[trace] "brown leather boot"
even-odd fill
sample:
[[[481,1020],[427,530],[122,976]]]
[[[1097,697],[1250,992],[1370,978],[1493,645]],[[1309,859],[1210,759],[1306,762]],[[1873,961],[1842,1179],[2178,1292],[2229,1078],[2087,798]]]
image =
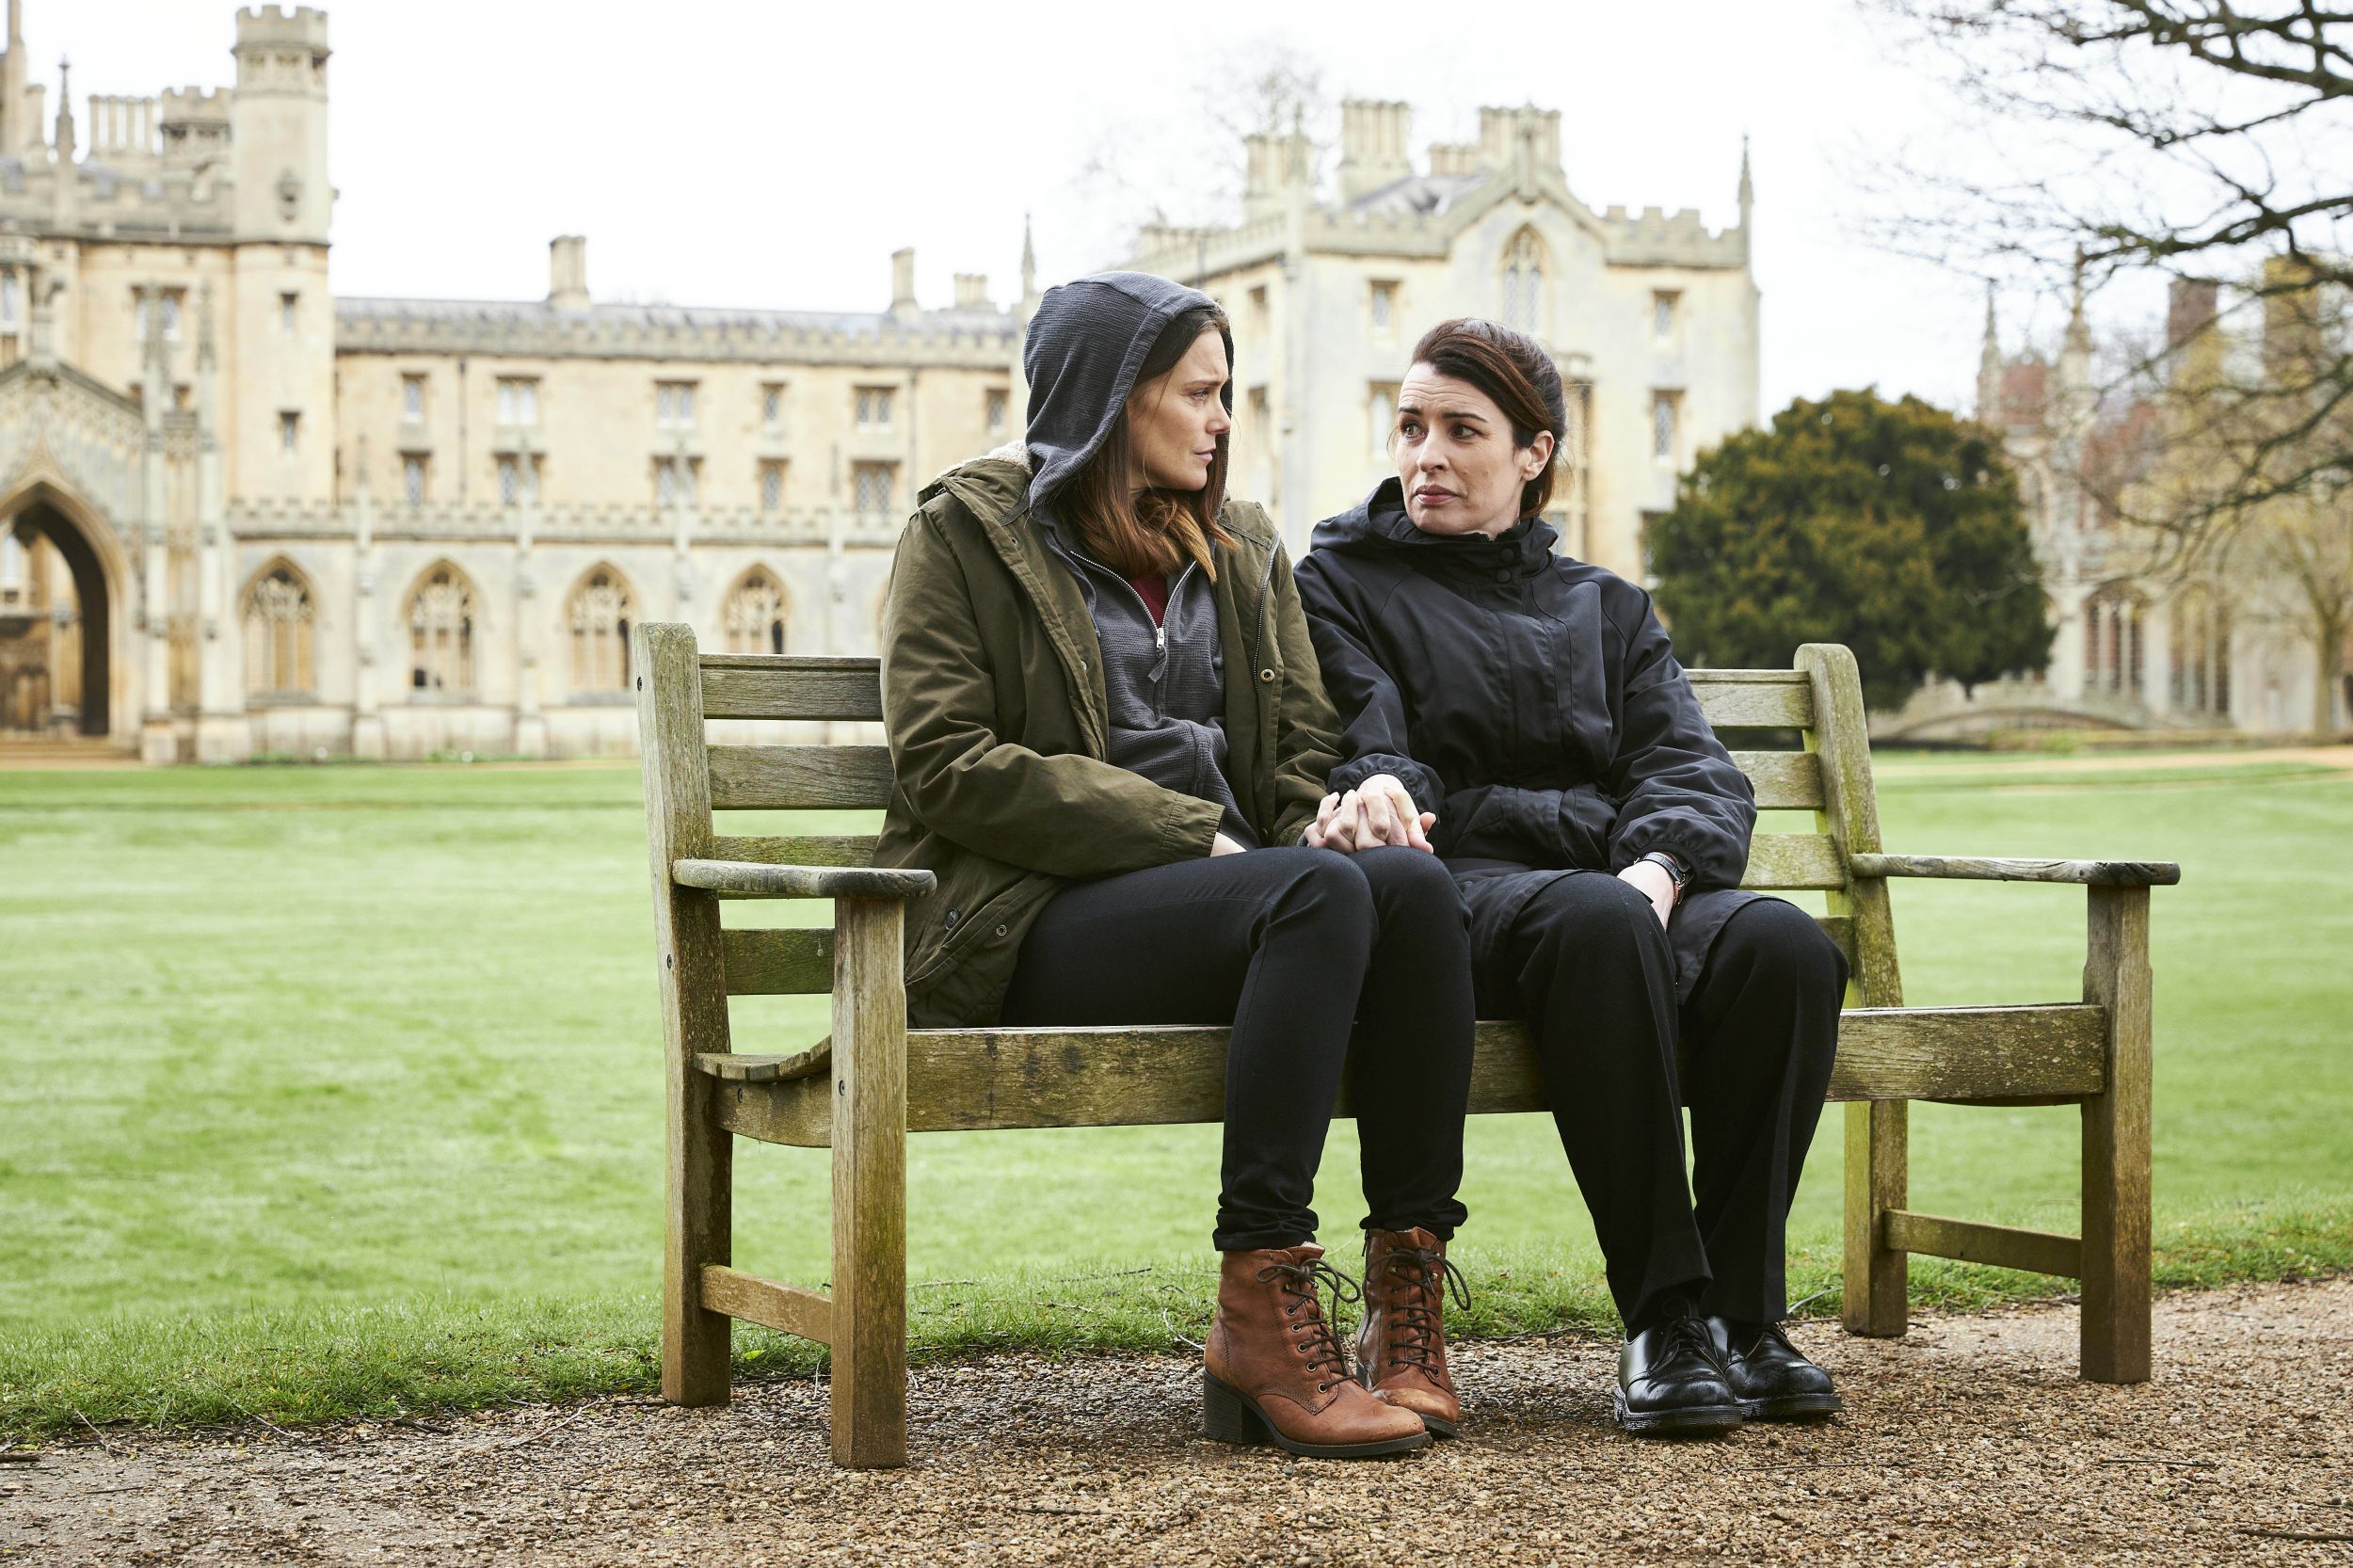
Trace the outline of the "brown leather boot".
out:
[[[1296,1455],[1329,1458],[1372,1457],[1417,1450],[1431,1441],[1420,1416],[1380,1400],[1351,1379],[1342,1345],[1321,1309],[1318,1281],[1330,1285],[1337,1297],[1354,1287],[1322,1261],[1322,1249],[1311,1243],[1290,1248],[1223,1253],[1217,1309],[1205,1348],[1205,1425],[1209,1437],[1237,1444],[1271,1443]]]
[[[1442,1311],[1449,1282],[1458,1304],[1467,1304],[1461,1273],[1445,1258],[1445,1243],[1426,1229],[1401,1231],[1372,1229],[1366,1232],[1366,1272],[1363,1288],[1364,1313],[1355,1346],[1357,1380],[1391,1403],[1418,1415],[1431,1432],[1449,1438],[1457,1434],[1461,1405],[1448,1370]]]

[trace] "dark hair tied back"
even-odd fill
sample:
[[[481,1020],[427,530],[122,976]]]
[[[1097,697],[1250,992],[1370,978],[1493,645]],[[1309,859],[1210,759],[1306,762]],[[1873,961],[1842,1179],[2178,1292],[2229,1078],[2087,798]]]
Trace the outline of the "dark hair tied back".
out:
[[[1541,513],[1549,503],[1568,424],[1565,392],[1561,375],[1549,353],[1532,338],[1495,322],[1479,318],[1458,318],[1438,324],[1422,336],[1413,352],[1413,363],[1429,365],[1441,374],[1469,383],[1492,400],[1512,425],[1515,448],[1528,448],[1541,432],[1552,435],[1554,460],[1523,487],[1519,514],[1523,519]]]

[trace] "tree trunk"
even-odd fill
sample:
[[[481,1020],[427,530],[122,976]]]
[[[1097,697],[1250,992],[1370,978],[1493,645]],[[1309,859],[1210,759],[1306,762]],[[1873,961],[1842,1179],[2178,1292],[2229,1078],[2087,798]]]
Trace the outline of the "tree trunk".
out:
[[[2341,619],[2323,619],[2317,627],[2315,682],[2313,710],[2314,736],[2318,738],[2331,737],[2337,730],[2335,709],[2338,693],[2344,682],[2346,623]]]

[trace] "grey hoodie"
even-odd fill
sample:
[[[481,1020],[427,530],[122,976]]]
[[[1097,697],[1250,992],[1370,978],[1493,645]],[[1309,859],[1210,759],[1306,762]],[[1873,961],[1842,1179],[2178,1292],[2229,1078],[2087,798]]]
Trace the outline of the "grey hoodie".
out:
[[[1248,848],[1257,845],[1227,781],[1223,658],[1212,587],[1199,568],[1190,564],[1173,577],[1164,619],[1156,625],[1142,597],[1123,574],[1086,554],[1076,530],[1058,512],[1054,500],[1108,439],[1148,352],[1170,320],[1188,308],[1215,303],[1207,296],[1153,275],[1109,272],[1058,286],[1046,292],[1030,327],[1023,358],[1031,390],[1026,437],[1032,512],[1041,520],[1055,553],[1077,581],[1100,641],[1109,713],[1107,760],[1167,788],[1221,807],[1221,831]],[[1223,394],[1230,411],[1231,382]]]

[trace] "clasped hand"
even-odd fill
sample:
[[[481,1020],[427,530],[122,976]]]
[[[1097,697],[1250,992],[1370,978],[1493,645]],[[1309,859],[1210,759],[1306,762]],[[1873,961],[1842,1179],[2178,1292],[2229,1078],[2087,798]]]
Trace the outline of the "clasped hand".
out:
[[[1327,794],[1320,804],[1317,820],[1305,830],[1304,842],[1310,847],[1324,847],[1345,854],[1387,844],[1433,852],[1427,832],[1436,822],[1436,814],[1418,810],[1409,792],[1398,777],[1385,774],[1371,776],[1356,789]]]

